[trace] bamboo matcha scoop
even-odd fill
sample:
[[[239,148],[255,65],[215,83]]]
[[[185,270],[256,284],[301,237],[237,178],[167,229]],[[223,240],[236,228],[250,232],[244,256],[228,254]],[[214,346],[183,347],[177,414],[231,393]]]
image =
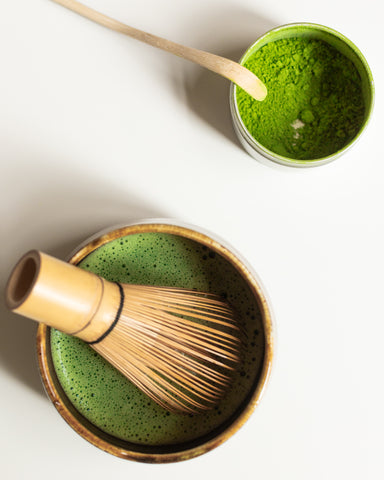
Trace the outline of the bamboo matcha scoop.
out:
[[[257,100],[262,101],[266,97],[267,93],[266,87],[257,76],[241,65],[231,60],[203,51],[185,46],[145,32],[129,26],[122,23],[96,11],[74,0],[52,0],[57,3],[93,21],[113,30],[127,35],[148,44],[198,64],[228,79],[236,84]]]

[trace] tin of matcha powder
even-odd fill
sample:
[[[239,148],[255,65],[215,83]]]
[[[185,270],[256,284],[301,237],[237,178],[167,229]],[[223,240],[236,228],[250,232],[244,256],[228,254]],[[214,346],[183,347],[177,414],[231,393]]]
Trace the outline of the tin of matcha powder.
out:
[[[267,85],[268,95],[262,103],[253,99],[241,89],[237,88],[236,98],[240,115],[247,130],[261,145],[276,154],[293,159],[306,160],[322,158],[333,154],[348,144],[358,132],[364,120],[365,110],[361,79],[357,70],[352,61],[322,40],[292,37],[271,42],[256,51],[245,61],[244,66],[255,73]]]

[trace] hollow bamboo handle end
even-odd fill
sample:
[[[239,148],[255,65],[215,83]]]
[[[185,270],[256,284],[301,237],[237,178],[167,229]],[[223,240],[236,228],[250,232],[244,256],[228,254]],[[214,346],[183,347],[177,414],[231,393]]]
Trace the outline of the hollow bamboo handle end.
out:
[[[9,278],[6,289],[6,306],[14,312],[39,322],[44,323],[61,331],[84,339],[88,341],[93,341],[107,329],[116,309],[116,285],[105,281],[94,274],[86,271],[36,250],[32,250],[24,255],[15,266]]]

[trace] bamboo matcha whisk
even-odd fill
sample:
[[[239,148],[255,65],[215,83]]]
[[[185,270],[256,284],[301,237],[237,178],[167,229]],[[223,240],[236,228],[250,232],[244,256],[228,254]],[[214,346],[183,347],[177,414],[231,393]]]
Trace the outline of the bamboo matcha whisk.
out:
[[[40,252],[34,250],[25,254],[14,267],[6,288],[6,306],[14,312],[48,325],[85,341],[153,400],[168,410],[180,413],[194,413],[210,409],[218,403],[230,385],[232,373],[240,361],[241,340],[240,330],[233,311],[229,305],[218,296],[178,288],[128,285],[110,282],[94,274]]]

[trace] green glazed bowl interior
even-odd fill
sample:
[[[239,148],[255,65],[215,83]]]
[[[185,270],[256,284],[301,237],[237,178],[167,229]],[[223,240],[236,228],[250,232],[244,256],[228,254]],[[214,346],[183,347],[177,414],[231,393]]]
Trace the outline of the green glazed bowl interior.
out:
[[[325,157],[306,160],[301,160],[282,156],[266,148],[251,135],[244,124],[237,105],[236,96],[237,87],[231,84],[230,102],[232,117],[236,133],[244,147],[251,155],[258,158],[257,153],[277,163],[290,166],[303,167],[309,167],[324,164],[336,159],[355,143],[366,127],[372,112],[374,101],[374,86],[372,74],[369,65],[360,51],[350,40],[340,33],[328,27],[312,23],[297,23],[280,26],[271,30],[259,38],[254,44],[249,47],[239,62],[243,65],[253,54],[267,44],[279,40],[293,38],[302,38],[320,40],[329,44],[350,60],[351,60],[360,75],[365,113],[358,132],[353,139],[346,144],[343,148]]]
[[[264,351],[261,363],[258,365],[248,392],[230,415],[212,430],[197,438],[180,442],[155,445],[146,445],[121,439],[103,430],[90,421],[75,407],[64,390],[56,372],[51,348],[51,329],[41,324],[38,330],[37,345],[40,373],[46,390],[52,402],[60,414],[75,431],[94,445],[111,454],[121,458],[143,462],[158,463],[176,462],[189,459],[208,452],[225,441],[237,431],[249,417],[259,402],[270,375],[273,353],[272,316],[270,307],[259,281],[240,257],[220,241],[214,240],[211,236],[188,227],[164,223],[148,223],[144,223],[121,227],[96,236],[75,251],[68,262],[76,265],[100,247],[129,235],[145,234],[153,232],[179,236],[197,242],[210,251],[220,255],[230,266],[235,268],[248,285],[252,294],[256,300],[260,312],[264,343],[263,347]]]

